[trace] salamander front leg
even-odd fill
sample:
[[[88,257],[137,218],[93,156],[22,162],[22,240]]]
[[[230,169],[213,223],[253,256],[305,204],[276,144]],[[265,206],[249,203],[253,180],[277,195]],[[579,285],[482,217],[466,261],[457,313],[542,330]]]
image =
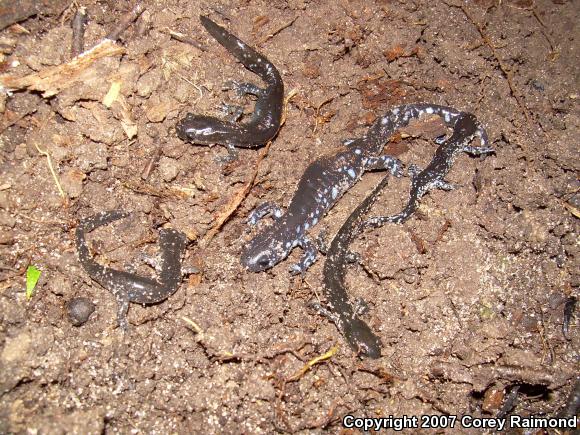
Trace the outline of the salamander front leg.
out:
[[[446,181],[441,179],[442,180],[435,180],[429,188],[428,190],[439,189],[446,191],[450,191],[455,189],[456,187],[455,185]]]
[[[316,256],[317,250],[315,244],[310,241],[306,236],[298,242],[298,246],[300,246],[304,252],[303,256],[298,264],[293,265],[290,269],[290,274],[295,275],[299,274],[303,275],[306,271],[316,260]]]
[[[119,291],[120,292],[115,292],[115,297],[117,301],[118,310],[117,314],[118,324],[121,329],[125,332],[128,330],[127,314],[129,306],[129,297],[127,292],[123,292]]]
[[[340,315],[332,311],[326,307],[321,304],[322,303],[312,301],[308,305],[315,310],[320,314],[328,319],[337,325],[337,326],[342,324],[341,323]]]
[[[355,298],[353,302],[353,309],[355,313],[357,316],[361,316],[369,312],[370,311],[368,303],[363,299],[361,298]]]
[[[474,156],[477,156],[486,154],[495,153],[495,151],[493,148],[485,146],[477,147],[467,145],[463,147],[462,151]]]
[[[408,167],[407,172],[411,179],[412,180],[417,177],[417,176],[421,171],[420,167],[414,164],[410,164]]]
[[[228,154],[229,155],[221,157],[217,157],[216,156],[215,161],[222,164],[226,164],[230,163],[234,161],[238,158],[239,154],[238,150],[235,148],[234,144],[228,143],[225,145],[227,150]]]
[[[265,202],[256,207],[249,215],[247,220],[247,224],[253,226],[257,224],[262,218],[271,213],[272,219],[276,220],[282,217],[283,213],[282,209],[278,205],[273,202]]]
[[[225,115],[227,120],[231,122],[237,122],[241,119],[244,110],[242,106],[231,104],[225,103],[221,103],[220,109]]]
[[[325,255],[326,255],[329,248],[328,241],[327,243],[328,230],[325,228],[320,231],[320,232],[314,241],[319,252],[320,252]]]

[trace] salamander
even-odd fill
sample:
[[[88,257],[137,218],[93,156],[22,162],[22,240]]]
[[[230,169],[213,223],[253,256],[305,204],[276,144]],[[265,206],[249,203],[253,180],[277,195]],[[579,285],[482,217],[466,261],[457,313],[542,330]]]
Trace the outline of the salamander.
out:
[[[179,138],[196,144],[205,145],[221,144],[227,146],[230,156],[235,157],[236,153],[235,147],[248,148],[256,148],[266,143],[274,137],[279,130],[283,109],[284,85],[280,74],[274,65],[265,57],[207,17],[200,16],[201,23],[210,34],[248,69],[259,76],[265,82],[266,87],[262,88],[250,83],[239,83],[231,82],[239,95],[250,94],[257,97],[253,114],[247,122],[236,122],[241,115],[241,110],[237,110],[232,120],[224,120],[209,116],[189,113],[176,124],[176,131]]]
[[[358,354],[374,358],[379,358],[381,354],[381,343],[379,338],[374,334],[366,323],[358,317],[357,311],[349,301],[345,280],[349,255],[349,247],[354,239],[361,231],[361,225],[363,217],[373,205],[382,189],[387,185],[389,174],[383,179],[351,214],[341,227],[332,241],[327,252],[326,259],[323,270],[323,284],[327,303],[322,311],[326,313],[344,336],[352,350]]]
[[[327,301],[326,311],[342,333],[353,350],[360,354],[375,358],[380,357],[380,340],[358,316],[349,300],[345,282],[347,263],[350,255],[349,246],[357,235],[370,225],[369,220],[364,221],[363,216],[371,207],[380,192],[387,185],[388,175],[376,187],[352,213],[342,226],[329,247],[323,271],[325,292]],[[431,188],[443,186],[447,188],[448,184],[444,182],[444,177],[449,171],[456,155],[463,151],[478,155],[494,151],[490,147],[475,148],[467,146],[475,135],[480,135],[482,143],[487,144],[488,140],[485,132],[472,114],[463,113],[456,120],[451,138],[441,141],[432,161],[426,169],[413,177],[410,199],[403,211],[387,220],[378,219],[370,220],[378,226],[386,222],[401,223],[408,219],[416,209],[419,199]]]
[[[144,304],[153,304],[163,301],[176,291],[182,279],[181,260],[186,247],[187,240],[185,234],[173,229],[160,229],[159,234],[159,249],[161,260],[161,267],[158,280],[157,280],[104,266],[96,262],[92,257],[85,239],[86,233],[117,220],[128,216],[128,213],[121,211],[110,211],[99,213],[80,222],[76,230],[76,245],[80,263],[91,278],[113,293],[118,303],[118,325],[126,331],[128,325],[126,315],[128,310],[129,302]]]
[[[450,170],[456,157],[462,152],[477,156],[495,152],[490,146],[489,148],[487,134],[472,113],[461,112],[457,119],[451,136],[447,139],[441,141],[429,165],[421,172],[416,165],[409,165],[409,172],[411,176],[411,188],[408,202],[401,212],[392,216],[381,216],[371,218],[364,222],[364,227],[377,227],[387,223],[404,223],[416,210],[422,197],[429,191],[437,188],[451,191],[454,187],[443,179]],[[480,136],[480,147],[474,147],[469,145],[475,136]]]
[[[305,251],[300,262],[292,267],[293,273],[302,273],[316,260],[316,249],[306,234],[338,200],[343,194],[359,180],[365,171],[383,169],[387,169],[397,176],[401,175],[401,162],[387,155],[380,155],[386,142],[396,130],[407,125],[412,120],[424,114],[435,114],[441,116],[449,127],[454,127],[462,112],[447,106],[420,103],[398,106],[376,120],[364,136],[344,142],[346,149],[330,156],[323,156],[309,165],[301,178],[285,214],[275,204],[267,202],[259,206],[250,214],[248,222],[252,225],[270,212],[274,219],[274,223],[257,234],[242,251],[241,264],[251,271],[258,272],[267,270],[286,258],[295,247],[299,246]],[[484,130],[478,127],[475,134],[479,136],[484,143],[488,141]]]

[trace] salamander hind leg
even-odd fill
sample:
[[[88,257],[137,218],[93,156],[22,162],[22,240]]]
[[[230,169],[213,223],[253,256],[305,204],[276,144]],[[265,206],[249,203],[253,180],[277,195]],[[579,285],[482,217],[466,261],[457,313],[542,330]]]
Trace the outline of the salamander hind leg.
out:
[[[237,95],[241,97],[247,95],[253,95],[259,97],[264,94],[264,90],[258,86],[252,83],[242,83],[232,80],[225,83],[225,89],[231,89],[235,91]]]
[[[271,213],[272,219],[276,220],[282,217],[283,213],[282,209],[276,204],[272,202],[265,202],[255,208],[249,215],[247,220],[247,224],[253,226],[257,224],[262,218]]]
[[[390,171],[393,176],[399,177],[403,174],[402,170],[403,166],[401,161],[394,157],[387,155],[384,155],[376,157],[371,157],[367,159],[364,165],[364,171],[381,170],[385,169]]]

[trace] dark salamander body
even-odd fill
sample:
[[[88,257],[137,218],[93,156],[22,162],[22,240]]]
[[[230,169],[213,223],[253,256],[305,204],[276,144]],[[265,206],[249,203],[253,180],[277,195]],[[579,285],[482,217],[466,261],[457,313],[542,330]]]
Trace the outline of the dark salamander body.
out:
[[[361,225],[363,217],[373,205],[382,189],[387,185],[389,174],[383,179],[352,213],[342,226],[332,241],[328,250],[323,270],[323,281],[326,300],[326,310],[338,329],[345,337],[353,351],[360,355],[376,358],[380,357],[380,339],[372,332],[367,324],[358,317],[357,311],[350,302],[345,282],[350,245],[362,229]]]
[[[473,114],[462,112],[456,122],[451,136],[443,141],[437,149],[434,156],[429,164],[424,170],[420,171],[414,164],[408,168],[412,178],[410,195],[408,203],[402,211],[396,215],[385,217],[374,217],[365,221],[365,226],[378,227],[386,223],[403,223],[415,212],[419,204],[420,199],[429,191],[437,188],[445,190],[452,190],[453,186],[445,181],[445,177],[450,170],[456,157],[463,152],[476,156],[493,153],[494,149],[488,146],[487,135]],[[480,136],[481,147],[474,147],[469,145],[475,136]]]
[[[158,281],[131,273],[110,268],[97,263],[91,256],[85,238],[85,234],[99,227],[128,216],[128,213],[120,211],[112,211],[108,212],[102,212],[81,221],[76,230],[76,245],[80,263],[91,278],[113,293],[118,302],[118,323],[124,329],[128,328],[126,318],[129,302],[145,304],[151,304],[163,301],[176,291],[182,278],[181,263],[187,240],[185,235],[177,230],[169,229],[161,229],[159,233],[159,239],[161,259],[161,268]]]
[[[441,116],[449,127],[453,127],[461,113],[450,107],[427,104],[410,104],[396,107],[376,121],[369,129],[365,136],[347,142],[345,150],[334,155],[322,157],[308,166],[299,182],[298,186],[285,214],[274,204],[266,203],[256,208],[249,218],[249,223],[254,224],[262,217],[271,212],[276,221],[256,235],[243,250],[241,262],[248,269],[255,272],[267,270],[286,258],[294,247],[299,246],[304,250],[304,255],[299,264],[293,266],[292,271],[302,273],[316,260],[316,249],[306,235],[307,230],[316,224],[344,193],[358,181],[365,171],[387,169],[396,175],[400,175],[401,165],[398,160],[386,155],[380,155],[384,145],[395,131],[424,114],[435,114]],[[484,129],[478,128],[477,133],[485,142],[487,139]]]
[[[241,94],[251,94],[257,97],[253,114],[247,122],[228,121],[209,116],[188,113],[176,126],[177,135],[183,140],[202,145],[222,144],[227,146],[229,151],[234,154],[234,147],[249,148],[258,147],[266,143],[275,136],[280,126],[283,108],[284,88],[282,79],[276,67],[265,57],[205,16],[200,16],[201,23],[210,34],[248,69],[259,76],[265,82],[266,87],[262,88],[249,83],[233,84],[237,91]]]

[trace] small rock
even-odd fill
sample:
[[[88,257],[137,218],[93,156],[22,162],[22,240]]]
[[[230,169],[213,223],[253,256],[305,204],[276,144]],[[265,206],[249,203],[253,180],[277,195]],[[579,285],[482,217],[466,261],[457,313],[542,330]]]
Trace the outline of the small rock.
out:
[[[157,68],[146,73],[139,79],[137,83],[136,90],[137,94],[142,97],[149,97],[150,94],[158,88],[161,83],[162,76],[161,75],[161,71]]]
[[[99,143],[89,142],[91,143],[86,143],[79,146],[76,153],[78,157],[77,162],[79,169],[85,173],[90,172],[95,169],[107,169],[108,167],[107,161],[108,155],[107,147],[103,143]]]
[[[503,402],[505,396],[505,392],[503,388],[497,386],[493,386],[486,390],[482,407],[484,411],[491,414],[495,414],[500,408]]]
[[[8,209],[10,206],[9,196],[7,191],[0,191],[0,209]]]
[[[166,117],[169,112],[176,106],[175,102],[171,101],[161,101],[158,97],[154,96],[147,101],[146,106],[146,115],[149,121],[154,123],[163,121]]]
[[[65,191],[71,198],[75,198],[79,197],[82,192],[83,188],[83,181],[87,176],[81,171],[75,168],[70,168],[63,174],[60,179],[62,186]]]
[[[166,157],[162,157],[159,162],[158,166],[158,170],[161,176],[164,181],[169,182],[176,178],[179,172],[179,166],[177,161],[173,159]]]
[[[82,297],[78,297],[69,301],[67,305],[69,318],[71,322],[74,326],[80,326],[84,324],[89,318],[95,309],[94,305],[88,298]]]
[[[4,211],[0,211],[0,225],[5,226],[12,228],[16,225],[16,220],[14,216],[7,211],[2,210]]]
[[[32,337],[28,331],[24,331],[12,338],[7,338],[1,353],[0,354],[0,360],[2,364],[19,363],[27,359],[30,354],[30,349],[32,342]]]
[[[14,241],[14,231],[1,228],[0,229],[0,245],[12,245]]]

